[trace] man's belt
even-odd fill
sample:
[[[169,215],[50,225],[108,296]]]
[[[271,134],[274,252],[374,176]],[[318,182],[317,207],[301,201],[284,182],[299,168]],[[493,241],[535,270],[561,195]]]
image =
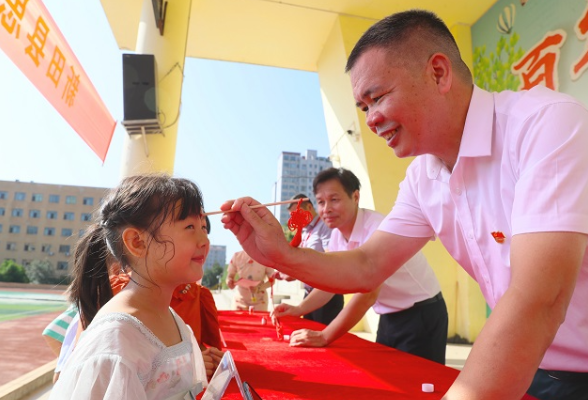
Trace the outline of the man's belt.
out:
[[[442,300],[443,298],[442,293],[440,292],[436,295],[428,299],[414,303],[414,306],[412,307],[419,307],[437,302]]]
[[[583,383],[588,384],[588,372],[559,371],[553,370],[542,370],[546,373],[552,378],[563,382],[576,383]]]

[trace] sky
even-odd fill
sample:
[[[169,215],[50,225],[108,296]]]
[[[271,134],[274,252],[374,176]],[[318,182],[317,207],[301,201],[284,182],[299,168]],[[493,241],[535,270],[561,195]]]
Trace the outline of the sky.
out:
[[[319,156],[329,156],[330,152],[323,112],[318,77],[316,73],[210,60],[187,58],[185,66],[174,175],[192,180],[200,186],[207,211],[216,210],[226,200],[248,195],[264,202],[274,202],[274,186],[277,179],[278,160],[282,151],[305,153],[307,149],[317,150]],[[126,132],[120,122],[123,118],[122,52],[118,47],[99,0],[45,0],[44,3],[113,117],[118,123],[104,164],[6,55],[0,49],[0,107],[2,118],[0,149],[0,180],[100,187],[115,187],[121,179],[122,144]],[[211,216],[212,230],[210,237],[211,245],[227,245],[227,261],[240,247],[234,236],[223,229],[218,216]]]

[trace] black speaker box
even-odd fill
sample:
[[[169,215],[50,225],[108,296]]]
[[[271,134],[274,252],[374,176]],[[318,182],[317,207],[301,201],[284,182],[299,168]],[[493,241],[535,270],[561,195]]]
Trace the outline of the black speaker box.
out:
[[[142,54],[123,54],[123,84],[124,118],[125,121],[136,120],[150,120],[157,119],[156,71],[154,55]]]

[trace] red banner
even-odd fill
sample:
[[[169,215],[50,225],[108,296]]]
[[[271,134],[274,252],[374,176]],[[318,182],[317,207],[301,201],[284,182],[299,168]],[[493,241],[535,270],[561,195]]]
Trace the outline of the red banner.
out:
[[[116,123],[103,102],[65,39],[41,0],[0,0],[0,47],[100,158],[104,162],[115,129]]]

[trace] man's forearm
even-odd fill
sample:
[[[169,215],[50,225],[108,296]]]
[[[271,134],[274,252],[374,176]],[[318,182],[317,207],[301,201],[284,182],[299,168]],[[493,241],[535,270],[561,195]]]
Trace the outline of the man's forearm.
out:
[[[375,303],[379,289],[369,293],[355,293],[348,303],[338,315],[322,332],[327,344],[329,344],[341,337],[360,321],[371,306]]]
[[[292,254],[287,261],[279,263],[275,268],[313,287],[331,293],[344,293],[361,291],[365,291],[365,284],[366,280],[362,278],[361,268],[353,268],[352,265],[362,265],[369,268],[363,254],[357,250],[341,252],[332,252],[324,253],[305,248],[292,249]]]
[[[474,345],[463,370],[443,399],[448,400],[519,400],[527,390],[546,350],[552,341],[559,325],[556,318],[548,316],[546,311],[511,300],[507,292],[494,310]]]
[[[428,240],[428,238],[409,238],[383,232],[377,230],[366,243],[354,250],[322,253],[302,248],[293,248],[285,249],[275,266],[279,270],[312,286],[333,293],[345,293],[370,292],[376,288],[420,250]]]
[[[334,294],[317,289],[313,289],[310,293],[298,306],[301,315],[304,315],[314,311],[325,305],[333,298]]]

